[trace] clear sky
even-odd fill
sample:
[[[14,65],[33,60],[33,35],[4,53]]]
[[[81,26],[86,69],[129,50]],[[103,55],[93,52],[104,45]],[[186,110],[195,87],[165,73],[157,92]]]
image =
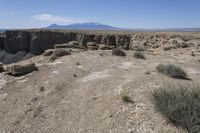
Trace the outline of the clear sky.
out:
[[[200,27],[200,0],[0,0],[0,28],[31,28],[44,27],[54,23],[65,25],[65,24],[88,22],[99,22],[105,24],[111,25],[116,27],[129,28],[173,28]]]

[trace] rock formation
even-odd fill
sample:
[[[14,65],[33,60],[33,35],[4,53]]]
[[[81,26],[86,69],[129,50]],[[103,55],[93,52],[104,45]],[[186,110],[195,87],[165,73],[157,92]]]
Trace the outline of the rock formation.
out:
[[[5,32],[4,35],[0,35],[0,47],[1,51],[0,56],[0,62],[6,63],[10,63],[17,62],[32,56],[44,53],[45,50],[55,48],[55,45],[59,47],[72,47],[76,46],[76,48],[87,48],[87,44],[91,42],[95,43],[99,46],[89,46],[89,49],[99,49],[103,50],[116,48],[120,48],[128,50],[130,49],[135,50],[139,49],[140,50],[147,50],[153,48],[163,48],[167,46],[176,48],[183,47],[182,45],[187,46],[191,45],[198,42],[200,45],[200,38],[193,36],[185,36],[184,32],[183,34],[177,33],[171,33],[167,34],[163,33],[136,33],[126,32],[94,31],[77,31],[49,30],[45,30],[39,29],[41,30],[10,30]]]
[[[17,55],[20,59],[26,55],[28,53],[30,53],[34,55],[42,54],[45,50],[54,48],[54,45],[57,44],[67,43],[73,41],[77,41],[81,47],[82,46],[87,47],[87,43],[90,42],[95,42],[98,44],[102,44],[110,46],[119,47],[126,49],[129,49],[131,37],[132,36],[113,34],[101,34],[82,32],[63,31],[47,30],[11,30],[5,32],[5,35],[0,37],[0,47],[3,52],[1,56],[0,57],[0,62],[6,63],[10,63],[19,61],[19,60],[15,60],[5,61],[5,58],[9,57],[7,56],[3,56],[6,54],[12,54],[12,57],[10,55],[9,58],[15,57]],[[22,52],[23,50],[24,55],[20,57],[18,52]]]
[[[26,64],[17,64],[11,65],[5,68],[6,75],[7,74],[15,76],[19,76],[27,74],[32,72],[38,69],[37,68],[35,65],[35,63],[30,63]]]

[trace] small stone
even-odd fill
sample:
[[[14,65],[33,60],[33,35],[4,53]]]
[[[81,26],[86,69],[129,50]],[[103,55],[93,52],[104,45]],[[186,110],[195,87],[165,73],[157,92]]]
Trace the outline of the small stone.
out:
[[[112,113],[111,115],[110,113],[109,117],[113,117]]]
[[[73,74],[74,77],[79,77],[75,74]]]

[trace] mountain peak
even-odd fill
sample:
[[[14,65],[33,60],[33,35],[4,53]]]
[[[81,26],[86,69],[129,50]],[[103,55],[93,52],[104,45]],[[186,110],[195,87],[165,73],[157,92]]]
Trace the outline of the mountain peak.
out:
[[[79,23],[67,25],[61,25],[53,24],[46,28],[49,29],[87,29],[91,30],[89,29],[94,30],[115,30],[120,29],[112,26],[99,23],[93,22],[88,22],[86,23]]]

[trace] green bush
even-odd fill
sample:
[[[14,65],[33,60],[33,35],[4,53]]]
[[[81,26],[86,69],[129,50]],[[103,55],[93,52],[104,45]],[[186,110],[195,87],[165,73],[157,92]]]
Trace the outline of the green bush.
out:
[[[131,98],[129,96],[125,95],[123,95],[122,98],[123,101],[127,103],[132,103],[133,102]]]
[[[134,57],[140,59],[146,59],[145,55],[141,52],[137,51],[135,52],[134,53]]]
[[[190,46],[186,43],[184,42],[179,46],[182,48],[188,48]]]
[[[76,62],[76,65],[82,65],[78,62]]]
[[[119,56],[126,56],[126,53],[122,50],[118,48],[116,48],[112,50],[112,55]]]
[[[185,71],[181,68],[177,66],[171,64],[165,65],[161,64],[156,67],[156,68],[159,73],[162,73],[169,76],[169,77],[181,79],[187,79],[187,75]]]
[[[167,120],[176,126],[180,128],[180,127],[187,130],[188,132],[195,133],[199,133],[200,131],[200,86],[188,85],[169,85],[161,87],[159,89],[154,91],[152,94],[152,101],[155,106],[155,109],[168,119]]]

